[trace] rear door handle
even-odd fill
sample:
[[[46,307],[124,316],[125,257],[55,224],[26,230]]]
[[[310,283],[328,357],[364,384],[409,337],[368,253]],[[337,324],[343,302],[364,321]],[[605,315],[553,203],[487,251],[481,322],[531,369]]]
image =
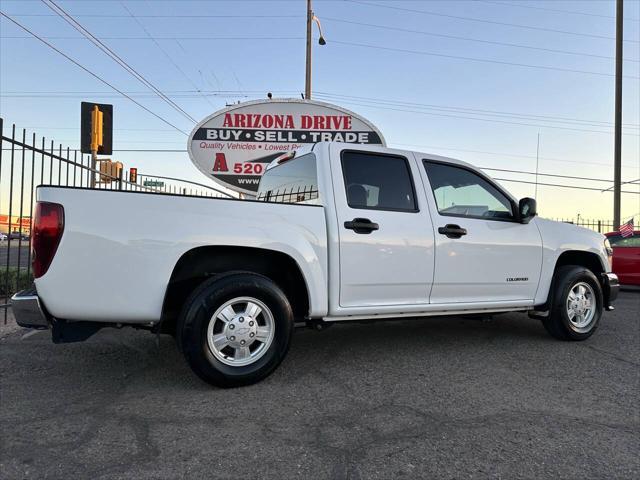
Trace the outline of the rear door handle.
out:
[[[351,221],[345,221],[343,226],[347,229],[350,229],[359,234],[368,234],[374,231],[379,229],[379,225],[370,221],[369,219],[365,218],[355,218]]]
[[[467,234],[467,230],[455,224],[448,224],[443,227],[438,227],[438,233],[442,234],[450,238],[455,239]]]

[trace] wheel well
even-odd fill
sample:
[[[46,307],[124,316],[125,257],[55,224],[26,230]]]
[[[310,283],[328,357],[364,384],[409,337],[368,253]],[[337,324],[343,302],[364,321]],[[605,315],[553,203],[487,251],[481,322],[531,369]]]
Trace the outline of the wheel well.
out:
[[[598,279],[604,271],[598,255],[592,252],[580,251],[565,251],[557,259],[547,298],[544,304],[536,306],[536,310],[545,311],[549,309],[553,301],[553,293],[555,289],[556,275],[559,268],[563,266],[572,265],[582,266],[590,270]]]
[[[597,254],[591,252],[581,251],[564,251],[559,257],[556,263],[554,273],[554,277],[559,267],[569,265],[575,265],[582,266],[592,271],[595,276],[599,278],[599,274],[604,272],[604,269]]]
[[[173,270],[165,295],[161,320],[161,330],[172,334],[175,330],[175,323],[185,301],[198,285],[212,276],[233,271],[241,271],[257,273],[268,277],[282,289],[290,302],[296,321],[305,318],[309,311],[309,300],[307,287],[304,278],[296,261],[286,254],[271,250],[247,247],[209,246],[192,249],[185,253],[179,260]]]

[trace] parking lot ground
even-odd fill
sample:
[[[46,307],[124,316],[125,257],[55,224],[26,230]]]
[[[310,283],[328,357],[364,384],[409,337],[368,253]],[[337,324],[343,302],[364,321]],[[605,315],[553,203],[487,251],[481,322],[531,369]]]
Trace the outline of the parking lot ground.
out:
[[[558,342],[547,335],[539,322],[521,314],[505,314],[488,321],[446,318],[338,325],[322,332],[298,330],[288,357],[272,376],[257,385],[227,391],[208,387],[190,372],[171,339],[132,330],[104,330],[85,343],[53,346],[47,332],[22,338],[24,331],[8,331],[0,342],[1,403],[0,410],[2,437],[0,468],[3,478],[279,478],[443,478],[592,478],[631,479],[640,477],[640,293],[623,292],[614,312],[606,313],[597,333],[585,343]]]

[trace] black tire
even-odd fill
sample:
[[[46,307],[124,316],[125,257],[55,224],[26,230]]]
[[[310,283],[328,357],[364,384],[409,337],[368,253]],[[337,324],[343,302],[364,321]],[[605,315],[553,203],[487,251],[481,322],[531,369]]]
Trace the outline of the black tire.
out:
[[[261,275],[250,273],[230,273],[209,279],[199,286],[185,302],[177,323],[177,340],[190,367],[204,381],[216,386],[226,388],[242,386],[255,383],[265,378],[275,370],[285,356],[290,345],[293,328],[293,313],[287,298],[279,287],[269,279]],[[213,315],[221,305],[237,297],[252,297],[262,302],[271,312],[275,325],[273,339],[265,353],[253,363],[243,366],[234,366],[223,363],[212,353],[207,340],[207,330]]]
[[[552,304],[548,317],[543,319],[543,324],[548,333],[559,340],[579,341],[585,340],[593,334],[598,327],[603,310],[603,293],[597,278],[590,270],[580,266],[569,265],[560,267],[556,272],[552,288]],[[593,318],[586,327],[578,328],[570,321],[567,309],[567,302],[570,290],[580,282],[588,284],[594,292],[595,308],[595,313]]]

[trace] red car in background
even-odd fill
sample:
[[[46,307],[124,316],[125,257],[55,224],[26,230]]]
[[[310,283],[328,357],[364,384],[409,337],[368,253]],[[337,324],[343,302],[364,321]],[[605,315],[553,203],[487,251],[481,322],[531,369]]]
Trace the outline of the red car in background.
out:
[[[624,237],[618,232],[611,232],[606,234],[613,250],[612,269],[619,279],[620,285],[631,285],[640,286],[640,230],[635,230],[632,236]]]

